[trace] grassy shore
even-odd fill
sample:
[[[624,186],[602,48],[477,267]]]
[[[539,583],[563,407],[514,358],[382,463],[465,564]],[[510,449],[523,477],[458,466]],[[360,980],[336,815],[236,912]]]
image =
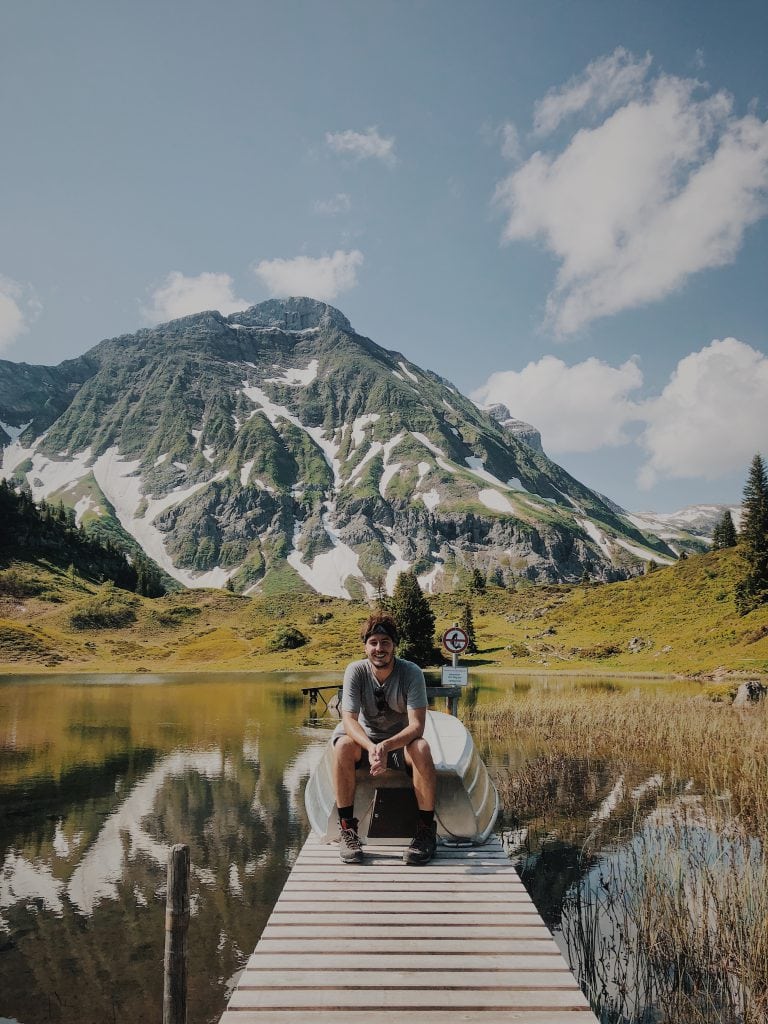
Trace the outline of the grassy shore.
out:
[[[358,628],[369,607],[364,603],[291,592],[242,597],[219,590],[186,590],[152,601],[121,592],[109,593],[52,565],[14,563],[0,571],[0,672],[57,671],[131,672],[136,671],[190,672],[204,669],[336,671],[359,652]],[[471,601],[480,652],[461,661],[482,670],[530,670],[575,673],[710,676],[722,670],[753,675],[768,673],[768,608],[739,617],[732,596],[739,562],[733,550],[693,557],[636,579],[613,584],[579,586],[518,584],[513,590],[489,586],[484,594],[441,594],[431,597],[438,635],[460,618],[466,600]],[[282,650],[275,646],[278,631],[288,625],[299,629],[308,642],[297,649]]]
[[[549,753],[533,765],[498,773],[504,807],[539,810],[540,797],[561,784],[567,762],[610,763],[619,777],[640,767],[644,776],[653,773],[655,799],[624,808],[623,835],[606,851],[595,848],[600,835],[594,814],[584,821],[584,875],[565,898],[562,923],[574,968],[604,1020],[641,1019],[642,1007],[652,1004],[662,1011],[661,1020],[673,1024],[763,1024],[768,1017],[768,704],[764,701],[745,710],[703,699],[614,692],[532,693],[474,709],[473,730],[479,738],[500,741],[511,748],[535,744]]]

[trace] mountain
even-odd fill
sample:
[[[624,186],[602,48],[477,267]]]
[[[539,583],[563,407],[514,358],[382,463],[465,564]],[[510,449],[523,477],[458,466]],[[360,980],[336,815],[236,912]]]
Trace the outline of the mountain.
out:
[[[640,572],[645,560],[671,561],[675,553],[665,542],[637,525],[616,505],[573,478],[542,452],[538,432],[501,409],[483,412],[448,381],[356,333],[341,311],[309,298],[270,300],[228,317],[209,311],[99,343],[83,356],[50,369],[0,361],[0,424],[4,475],[30,487],[34,498],[58,498],[76,509],[78,521],[137,542],[166,573],[187,586],[231,586],[240,591],[310,588],[333,596],[362,597],[392,586],[399,571],[413,567],[427,590],[449,589],[474,567],[508,581],[520,576],[535,580],[618,579]]]
[[[654,534],[669,544],[673,549],[698,547],[699,551],[710,545],[714,530],[726,511],[730,511],[736,530],[740,528],[742,512],[741,506],[718,504],[692,505],[672,513],[638,512],[627,516],[640,530]]]

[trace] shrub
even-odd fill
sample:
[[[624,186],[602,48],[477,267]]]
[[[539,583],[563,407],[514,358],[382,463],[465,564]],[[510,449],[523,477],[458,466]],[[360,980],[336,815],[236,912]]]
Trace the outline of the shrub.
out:
[[[109,584],[105,584],[96,595],[75,605],[69,617],[69,623],[75,630],[117,628],[132,624],[136,619],[136,614],[133,606],[134,602],[127,600]]]
[[[43,589],[43,585],[38,581],[25,578],[16,570],[10,569],[0,573],[0,594],[5,594],[12,597],[19,598],[29,597],[39,595]]]
[[[270,649],[275,651],[296,649],[306,644],[308,641],[307,637],[297,628],[293,626],[283,626],[276,630],[269,645]]]

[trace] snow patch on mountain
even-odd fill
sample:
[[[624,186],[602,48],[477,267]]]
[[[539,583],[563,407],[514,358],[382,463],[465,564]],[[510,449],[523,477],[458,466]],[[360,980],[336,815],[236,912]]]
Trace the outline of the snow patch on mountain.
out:
[[[99,516],[103,515],[103,510],[100,505],[93,500],[91,496],[84,496],[77,501],[74,508],[75,512],[75,519],[76,525],[80,525],[85,515],[90,511]]]
[[[416,496],[420,497],[426,506],[430,511],[434,511],[440,503],[440,496],[438,491],[434,488],[429,491],[423,492],[418,492]]]
[[[374,441],[362,460],[353,468],[349,476],[350,482],[354,480],[358,483],[360,482],[359,477],[364,467],[375,457],[384,450],[384,445],[378,441]]]
[[[388,594],[392,594],[398,577],[400,573],[409,571],[411,563],[404,559],[402,551],[399,545],[394,543],[385,543],[385,546],[394,559],[393,564],[388,567],[385,580],[385,586]]]
[[[331,523],[331,516],[334,510],[333,502],[326,502],[326,510],[321,517],[322,524],[333,546],[331,550],[317,555],[311,565],[304,561],[297,545],[301,535],[301,522],[297,519],[294,524],[293,549],[286,558],[288,562],[310,586],[320,593],[347,599],[351,597],[346,585],[346,580],[350,576],[359,578],[365,589],[368,596],[372,596],[373,589],[363,578],[359,565],[359,557],[351,548],[342,541]]]
[[[176,566],[165,548],[163,533],[152,523],[154,519],[163,511],[184,501],[208,485],[207,480],[186,488],[177,488],[164,497],[155,499],[147,498],[147,507],[141,518],[136,515],[140,505],[146,497],[143,492],[141,479],[139,475],[140,460],[124,460],[120,455],[117,447],[113,446],[97,459],[92,468],[93,475],[102,492],[114,508],[121,524],[160,567],[176,580],[190,587],[222,587],[232,573],[218,566],[200,575]],[[213,479],[222,479],[228,474],[221,472]]]
[[[341,485],[341,464],[337,457],[339,446],[325,437],[324,430],[320,427],[307,427],[292,413],[285,407],[273,402],[264,391],[255,385],[250,385],[247,380],[243,382],[243,393],[255,404],[259,405],[273,426],[279,418],[285,419],[309,435],[323,454],[326,461],[332,471],[334,479],[334,487],[337,491]]]
[[[369,413],[354,419],[352,426],[351,435],[355,448],[359,447],[365,440],[365,432],[367,427],[377,422],[380,418],[380,413]]]
[[[406,364],[402,361],[398,361],[398,365],[406,376],[410,378],[414,383],[419,383],[418,378],[407,368]]]
[[[584,518],[576,518],[578,524],[597,545],[600,550],[604,553],[610,561],[612,557],[610,544],[605,534],[592,522],[588,519]]]
[[[280,377],[266,378],[266,382],[291,386],[295,387],[299,386],[303,387],[307,386],[317,378],[319,363],[317,359],[312,359],[306,368],[285,368]]]
[[[379,486],[379,491],[382,497],[386,497],[386,490],[390,480],[399,472],[402,464],[398,462],[394,463],[389,463],[389,458],[392,451],[402,440],[405,435],[402,430],[395,437],[391,439],[383,445],[384,459],[384,470],[380,479]]]
[[[514,509],[508,498],[495,489],[481,489],[478,493],[478,497],[482,504],[495,511],[510,513],[514,513]]]
[[[512,490],[521,492],[526,493],[531,493],[525,486],[522,482],[519,477],[511,477],[507,482],[507,486]]]
[[[491,484],[507,489],[507,485],[498,478],[489,472],[484,467],[484,460],[477,457],[466,457],[465,461],[470,471],[480,479]]]
[[[674,559],[667,558],[651,550],[617,537],[615,541],[618,545],[622,547],[639,558],[648,561],[654,561],[663,565],[669,565],[674,563]]]
[[[0,427],[10,439],[11,443],[15,442],[32,421],[31,420],[26,423],[19,426],[10,425],[0,420]]]
[[[446,458],[445,452],[435,444],[424,434],[422,432],[412,431],[412,436],[428,449],[432,454],[438,457]]]
[[[430,572],[417,577],[418,582],[423,592],[428,593],[434,593],[439,578],[444,572],[444,567],[442,563],[436,562],[434,566]]]
[[[65,460],[59,461],[51,459],[37,452],[32,453],[32,467],[26,475],[35,501],[45,498],[59,490],[70,487],[81,480],[89,471],[88,463],[91,457],[91,451],[90,447]]]

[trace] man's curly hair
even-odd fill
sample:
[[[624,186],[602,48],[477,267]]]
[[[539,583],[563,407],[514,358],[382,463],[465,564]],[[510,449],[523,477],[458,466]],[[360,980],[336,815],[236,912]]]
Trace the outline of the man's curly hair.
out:
[[[398,628],[391,615],[382,613],[377,613],[369,616],[363,625],[361,631],[361,638],[365,643],[372,634],[380,633],[389,636],[396,646],[399,640]]]

